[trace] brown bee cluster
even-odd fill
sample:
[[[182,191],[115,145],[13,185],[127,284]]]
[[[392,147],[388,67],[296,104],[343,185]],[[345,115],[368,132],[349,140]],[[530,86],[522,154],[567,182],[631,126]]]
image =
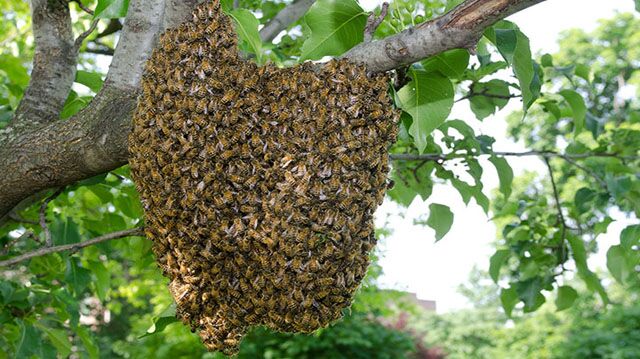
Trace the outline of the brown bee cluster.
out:
[[[177,316],[186,324],[197,330],[208,349],[235,354],[241,338],[249,326],[260,325],[285,332],[310,332],[340,318],[367,270],[369,253],[375,244],[373,213],[384,197],[388,167],[388,146],[395,140],[398,116],[387,95],[388,78],[384,75],[368,75],[365,68],[343,61],[332,61],[319,68],[307,64],[282,70],[273,66],[260,67],[239,57],[236,38],[230,19],[222,13],[216,0],[196,8],[192,20],[161,35],[160,44],[148,62],[142,84],[144,89],[134,116],[134,129],[130,136],[131,170],[145,208],[147,236],[154,241],[153,249],[164,274],[170,278],[170,290],[177,303]]]

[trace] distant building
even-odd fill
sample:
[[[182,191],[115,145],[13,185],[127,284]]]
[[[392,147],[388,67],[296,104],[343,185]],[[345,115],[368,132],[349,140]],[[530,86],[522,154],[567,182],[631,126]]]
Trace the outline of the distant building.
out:
[[[419,299],[415,293],[406,292],[397,290],[387,289],[382,289],[382,291],[392,294],[391,297],[394,299],[390,299],[388,305],[391,307],[395,307],[402,308],[403,304],[415,305],[421,308],[426,311],[431,312],[436,312],[436,301],[432,300],[427,300]]]
[[[436,310],[436,301],[432,300],[424,300],[417,298],[417,294],[407,292],[405,297],[409,298],[418,305],[424,309],[428,311],[432,311],[435,312]]]

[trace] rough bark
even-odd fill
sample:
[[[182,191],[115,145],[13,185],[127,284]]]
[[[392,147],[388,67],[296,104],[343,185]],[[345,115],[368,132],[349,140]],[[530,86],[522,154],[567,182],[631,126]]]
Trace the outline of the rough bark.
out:
[[[31,0],[32,16],[32,28],[35,45],[35,50],[30,82],[28,87],[12,121],[16,127],[24,127],[56,120],[64,104],[76,74],[76,64],[77,54],[74,47],[74,40],[69,9],[66,2],[43,0]]]
[[[42,190],[71,183],[117,168],[127,162],[127,135],[130,129],[130,122],[138,91],[138,84],[145,60],[150,54],[161,28],[175,25],[187,16],[193,3],[169,0],[132,0],[122,35],[103,89],[88,107],[67,121],[57,121],[24,131],[17,131],[10,127],[0,132],[0,219],[22,200]],[[347,53],[345,57],[365,63],[374,71],[383,71],[402,66],[453,48],[469,48],[473,46],[486,27],[507,16],[544,0],[467,0],[451,12],[431,21],[386,39],[361,44]]]

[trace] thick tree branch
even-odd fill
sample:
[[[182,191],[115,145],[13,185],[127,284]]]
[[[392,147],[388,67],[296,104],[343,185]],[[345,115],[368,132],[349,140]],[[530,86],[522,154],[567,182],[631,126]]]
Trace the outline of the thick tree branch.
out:
[[[344,58],[363,63],[373,72],[386,71],[413,63],[448,50],[458,48],[473,49],[487,27],[512,14],[541,2],[545,0],[467,0],[445,15],[408,29],[396,35],[380,40],[360,44],[343,55]]]
[[[187,20],[188,20],[191,13],[196,5],[205,1],[206,0],[165,0],[165,11],[163,25],[163,30],[172,27],[174,27]]]
[[[127,162],[127,135],[130,129],[130,120],[134,109],[145,60],[151,53],[161,28],[165,6],[164,0],[141,0],[131,2],[121,38],[117,46],[108,75],[102,90],[85,109],[66,121],[57,121],[24,131],[9,128],[0,133],[0,212],[0,219],[22,200],[32,194],[47,188],[63,186],[116,168]]]
[[[63,186],[116,168],[127,163],[127,136],[131,127],[131,119],[139,89],[139,81],[146,58],[150,55],[160,28],[174,26],[187,18],[196,0],[139,0],[132,1],[120,41],[114,55],[113,62],[102,91],[97,95],[88,107],[68,120],[49,123],[31,131],[0,130],[0,221],[16,205],[29,196],[44,189]],[[373,71],[383,71],[402,66],[449,49],[473,46],[486,27],[507,16],[544,0],[467,0],[452,11],[439,18],[389,38],[359,45],[344,56],[352,60],[363,62]]]
[[[282,10],[260,30],[260,36],[264,42],[270,42],[282,31],[288,28],[293,23],[303,16],[316,0],[297,0]]]
[[[144,236],[144,228],[140,227],[106,234],[83,242],[49,247],[43,247],[34,251],[17,256],[0,262],[0,267],[8,267],[35,257],[43,256],[48,254],[66,251],[76,251],[83,248],[103,242],[116,239],[133,236]]]
[[[75,77],[77,53],[74,48],[74,41],[69,10],[67,1],[31,0],[33,31],[35,46],[35,51],[30,82],[22,100],[16,111],[12,123],[20,127],[50,122],[57,119],[66,99]]]

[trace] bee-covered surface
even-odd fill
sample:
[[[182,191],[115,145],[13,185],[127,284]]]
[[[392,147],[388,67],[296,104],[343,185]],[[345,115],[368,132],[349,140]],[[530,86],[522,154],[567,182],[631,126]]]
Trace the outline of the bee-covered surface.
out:
[[[153,240],[157,262],[171,281],[169,288],[176,301],[178,318],[197,330],[208,349],[236,353],[242,335],[253,324],[289,332],[310,332],[340,318],[367,270],[369,253],[375,244],[372,214],[383,199],[388,169],[387,148],[396,138],[398,116],[387,94],[388,78],[383,75],[368,75],[365,68],[343,61],[332,61],[318,68],[307,63],[293,68],[260,67],[239,57],[236,36],[229,18],[220,11],[218,0],[197,7],[192,20],[161,35],[160,44],[148,62],[143,79],[143,91],[134,118],[134,128],[130,137],[131,169],[145,209],[146,235]]]

